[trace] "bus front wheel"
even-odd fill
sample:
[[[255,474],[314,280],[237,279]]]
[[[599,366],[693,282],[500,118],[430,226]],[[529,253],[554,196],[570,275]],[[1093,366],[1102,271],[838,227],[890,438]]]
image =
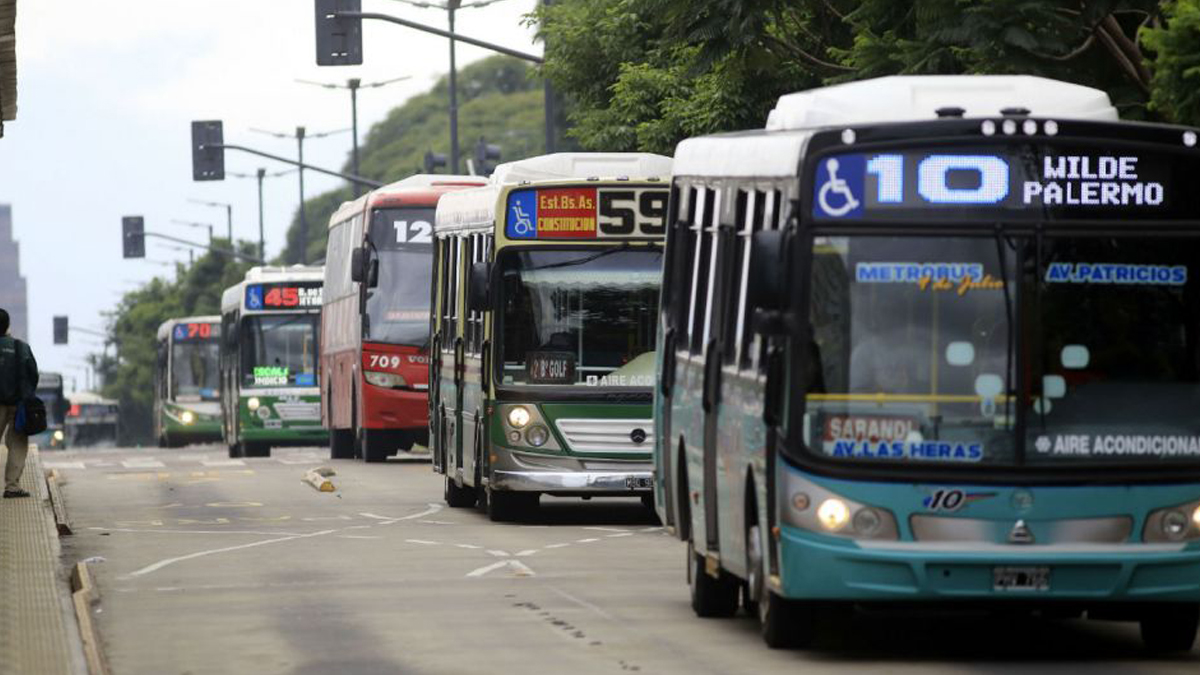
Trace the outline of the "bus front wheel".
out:
[[[767,587],[767,569],[762,543],[762,532],[757,524],[748,529],[746,537],[747,561],[747,581],[748,609],[756,614],[764,642],[773,649],[795,648],[805,646],[811,642],[815,629],[815,620],[811,609],[800,603],[780,597]]]
[[[691,603],[693,610],[697,616],[708,618],[724,618],[733,616],[738,609],[740,590],[739,584],[723,570],[719,570],[717,578],[707,574],[705,557],[695,551],[694,543],[689,539],[687,551],[689,559],[689,574],[688,578],[691,594]]]
[[[1183,652],[1191,650],[1195,642],[1200,622],[1200,605],[1184,603],[1155,605],[1147,609],[1147,613],[1140,621],[1140,631],[1144,645],[1149,649],[1156,652]]]
[[[474,488],[468,487],[462,487],[456,484],[455,480],[449,475],[445,476],[444,498],[448,506],[452,508],[467,508],[473,506],[476,501],[476,492]]]
[[[243,442],[242,447],[243,457],[269,457],[271,449],[268,444],[259,442],[254,443],[248,442]]]

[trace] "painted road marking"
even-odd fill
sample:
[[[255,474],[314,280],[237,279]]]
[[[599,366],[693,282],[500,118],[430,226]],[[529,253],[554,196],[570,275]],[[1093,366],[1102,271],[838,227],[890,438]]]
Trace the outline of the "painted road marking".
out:
[[[135,469],[158,468],[164,468],[165,466],[162,462],[155,459],[145,458],[129,458],[120,462],[124,468]]]
[[[549,545],[542,547],[545,549],[555,549],[567,547],[571,545],[570,543],[557,543]]]
[[[598,538],[584,538],[586,539],[581,539],[576,541],[576,543],[590,543],[595,542],[601,540]]]
[[[65,461],[43,461],[42,463],[44,468],[55,469],[86,469],[84,462],[80,461],[73,462]]]
[[[623,528],[606,527],[592,526],[588,526],[581,529],[608,532],[627,532],[629,531]]]
[[[538,552],[538,549],[528,549],[519,552],[515,555],[518,557],[522,557],[534,555]]]
[[[318,532],[308,534],[279,537],[241,545],[201,551],[190,554],[164,559],[120,577],[122,579],[134,578],[155,572],[173,564],[202,557],[278,543],[300,539],[317,537],[327,535],[335,532],[338,530],[323,530]]]
[[[497,557],[510,557],[510,554],[502,550],[487,550],[487,553]]]
[[[536,576],[535,572],[525,564],[517,560],[509,558],[509,559],[499,561],[472,571],[464,575],[469,578],[475,578],[482,577],[495,570],[507,567],[513,569],[515,576]]]
[[[405,539],[405,542],[410,543],[425,545],[440,545],[440,542],[432,541],[428,540],[412,539]]]
[[[89,527],[88,530],[127,533],[150,533],[173,534],[238,534],[264,536],[303,536],[302,533],[275,531],[233,530],[197,530],[165,529],[157,528],[149,529],[121,528]]]
[[[216,459],[214,460],[203,460],[201,464],[208,467],[219,467],[242,466],[246,466],[245,462],[240,459]]]

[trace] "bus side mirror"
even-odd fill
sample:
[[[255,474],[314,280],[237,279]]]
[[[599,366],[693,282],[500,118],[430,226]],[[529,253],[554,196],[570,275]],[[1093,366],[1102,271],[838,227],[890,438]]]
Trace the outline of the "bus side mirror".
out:
[[[491,271],[489,262],[476,262],[471,265],[469,272],[468,308],[472,311],[486,311],[488,304],[488,291]]]
[[[778,230],[754,232],[751,241],[749,292],[750,301],[755,308],[774,310],[779,309],[784,305],[784,280],[785,270],[784,259],[783,232]]]
[[[379,266],[378,258],[372,257],[368,259],[366,276],[368,288],[375,288],[378,286]]]
[[[351,253],[350,269],[351,281],[362,283],[366,276],[365,272],[366,248],[355,248]]]

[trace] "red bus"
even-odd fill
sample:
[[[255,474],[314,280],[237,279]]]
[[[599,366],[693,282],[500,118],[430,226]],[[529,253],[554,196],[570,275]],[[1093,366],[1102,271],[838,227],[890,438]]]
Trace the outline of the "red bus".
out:
[[[331,216],[326,257],[320,348],[321,416],[330,433],[331,458],[356,458],[374,463],[428,441],[428,352],[430,285],[432,262],[432,227],[438,200],[445,192],[487,184],[484,178],[469,176],[415,175],[345,203]]]

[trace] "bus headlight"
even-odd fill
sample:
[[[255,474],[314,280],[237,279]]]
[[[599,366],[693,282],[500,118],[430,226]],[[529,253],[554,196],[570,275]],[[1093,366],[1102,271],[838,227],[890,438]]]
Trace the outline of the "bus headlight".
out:
[[[248,409],[252,412],[257,410],[261,406],[260,400],[256,397],[252,397],[248,399],[247,404]]]
[[[57,442],[62,442],[65,437],[63,431],[61,429],[53,431],[53,439]],[[1198,511],[1198,517],[1200,517],[1200,511]]]
[[[544,446],[549,437],[549,430],[544,426],[539,424],[535,424],[528,429],[525,433],[525,439],[531,446],[538,447]]]
[[[514,406],[508,411],[507,418],[509,425],[515,428],[520,429],[526,426],[531,421],[531,414],[527,407],[521,406]]]
[[[196,419],[194,414],[191,410],[186,410],[181,413],[180,417],[180,421],[185,425],[190,425],[194,423]]]
[[[845,502],[837,498],[827,498],[818,508],[817,517],[822,526],[827,530],[835,532],[841,529],[850,519],[850,512]]]
[[[367,383],[377,387],[390,388],[398,388],[407,386],[406,380],[400,375],[392,373],[373,371],[364,371],[364,378]]]
[[[782,520],[789,525],[808,531],[856,539],[896,540],[900,537],[895,515],[889,510],[878,506],[859,503],[831,491],[803,477],[797,473],[789,471],[784,477],[783,493],[791,496],[781,507]]]
[[[1158,509],[1148,514],[1143,530],[1143,540],[1148,543],[1163,542],[1180,542],[1200,539],[1200,501],[1194,501],[1189,503]]]

